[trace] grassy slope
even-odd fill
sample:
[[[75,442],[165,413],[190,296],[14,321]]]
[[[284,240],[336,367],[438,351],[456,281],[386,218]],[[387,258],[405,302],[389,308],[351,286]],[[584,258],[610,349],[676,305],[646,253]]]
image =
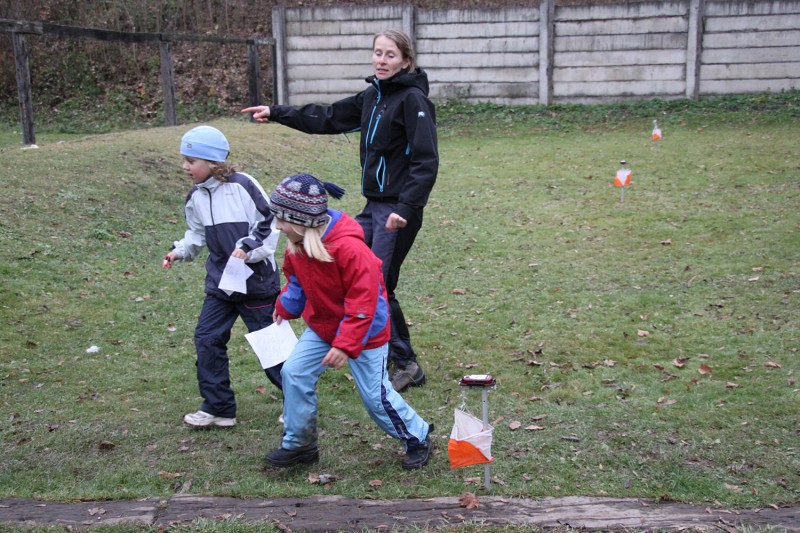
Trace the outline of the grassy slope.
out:
[[[180,426],[180,415],[198,407],[191,336],[201,299],[202,262],[160,270],[160,256],[183,231],[181,203],[188,186],[178,169],[177,142],[186,126],[115,133],[23,150],[9,146],[0,153],[6,176],[0,225],[0,269],[5,285],[0,297],[0,400],[7,419],[1,430],[0,496],[36,496],[48,499],[115,498],[168,494],[185,485],[193,492],[250,496],[330,493],[385,498],[458,494],[483,468],[449,469],[444,451],[454,408],[464,401],[456,381],[463,373],[488,372],[498,376],[499,387],[490,396],[490,416],[496,425],[493,493],[524,496],[609,494],[752,506],[798,501],[798,314],[796,109],[755,113],[721,109],[711,114],[664,106],[662,142],[649,141],[651,109],[624,110],[618,122],[592,116],[603,108],[529,114],[491,107],[442,110],[442,169],[417,246],[406,264],[400,295],[430,382],[405,397],[439,428],[441,451],[423,476],[399,470],[399,445],[383,437],[368,420],[343,372],[328,372],[320,383],[323,462],[310,470],[340,476],[330,489],[307,483],[305,469],[264,473],[260,456],[279,441],[278,402],[237,329],[230,347],[241,424],[232,432],[192,432]],[[308,137],[284,128],[224,120],[214,123],[228,134],[238,160],[269,189],[283,175],[306,170],[347,186],[351,193],[338,205],[353,214],[359,208],[356,136]],[[620,158],[628,159],[635,178],[623,201],[610,181]],[[478,413],[480,403],[470,394],[466,404]],[[379,490],[367,484],[371,478],[385,481]]]

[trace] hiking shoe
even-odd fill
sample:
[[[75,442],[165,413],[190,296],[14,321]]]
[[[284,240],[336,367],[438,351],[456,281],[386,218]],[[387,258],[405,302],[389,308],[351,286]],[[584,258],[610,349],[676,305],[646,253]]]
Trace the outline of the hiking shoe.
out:
[[[398,392],[402,392],[410,386],[420,386],[424,384],[426,379],[423,371],[416,361],[410,361],[405,367],[395,366],[395,369],[391,375],[390,380],[394,389]]]
[[[421,468],[428,464],[430,458],[434,447],[434,443],[431,439],[431,434],[433,430],[433,425],[431,425],[425,441],[414,447],[409,447],[405,454],[402,464],[402,467],[407,470],[412,470]]]
[[[285,449],[281,447],[270,452],[265,456],[265,462],[269,465],[274,467],[287,468],[299,463],[312,463],[319,460],[319,454],[317,445],[291,450]]]
[[[200,410],[199,411],[185,415],[183,421],[188,425],[194,427],[208,427],[212,426],[223,427],[232,427],[237,423],[235,418],[218,417]]]

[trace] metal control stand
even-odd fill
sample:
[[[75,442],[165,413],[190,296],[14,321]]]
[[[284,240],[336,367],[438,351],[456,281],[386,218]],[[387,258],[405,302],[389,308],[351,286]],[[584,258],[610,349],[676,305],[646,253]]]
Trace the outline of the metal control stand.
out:
[[[483,430],[488,430],[489,426],[488,419],[488,391],[496,389],[496,382],[493,376],[489,375],[467,375],[462,378],[459,384],[462,387],[469,389],[480,388],[482,393],[482,416]],[[490,463],[485,463],[484,484],[486,490],[489,491],[490,487]]]

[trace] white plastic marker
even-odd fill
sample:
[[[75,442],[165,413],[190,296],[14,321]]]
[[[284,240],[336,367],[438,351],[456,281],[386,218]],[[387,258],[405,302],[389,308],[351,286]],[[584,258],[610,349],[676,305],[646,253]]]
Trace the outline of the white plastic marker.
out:
[[[620,160],[621,168],[616,172],[614,180],[614,187],[620,187],[621,191],[621,195],[620,200],[622,203],[624,200],[624,192],[625,188],[631,185],[632,174],[631,170],[625,168],[626,162],[625,160]]]

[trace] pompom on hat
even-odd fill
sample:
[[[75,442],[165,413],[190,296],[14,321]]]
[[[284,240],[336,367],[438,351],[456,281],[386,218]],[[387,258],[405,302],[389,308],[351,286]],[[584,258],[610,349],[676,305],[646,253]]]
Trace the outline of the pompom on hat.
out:
[[[308,174],[298,174],[284,178],[275,188],[270,197],[271,203],[270,209],[276,218],[298,225],[311,228],[322,226],[328,221],[327,208],[328,194],[337,199],[341,198],[345,193],[344,189],[330,182],[324,182]]]
[[[180,148],[180,153],[185,156],[195,158],[216,162],[224,162],[227,158],[230,148],[228,141],[222,132],[217,129],[210,126],[203,125],[194,128],[185,133],[182,138]]]

